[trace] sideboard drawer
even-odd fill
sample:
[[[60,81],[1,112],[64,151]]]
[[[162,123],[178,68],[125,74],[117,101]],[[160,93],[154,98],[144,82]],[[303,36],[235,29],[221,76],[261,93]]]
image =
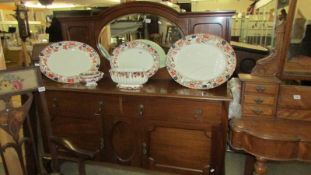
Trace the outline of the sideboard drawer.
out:
[[[311,110],[311,87],[305,86],[300,86],[286,85],[282,85],[280,88],[280,93],[278,105],[279,108],[299,109]]]
[[[100,96],[94,95],[81,93],[69,92],[56,92],[51,91],[47,92],[47,99],[49,110],[52,115],[74,116],[81,117],[90,117],[95,115],[100,112],[103,104],[102,99],[98,97]],[[87,102],[87,105],[84,103]]]
[[[49,110],[52,115],[74,116],[81,117],[99,117],[104,114],[107,115],[119,115],[120,113],[118,96],[102,96],[94,94],[85,93],[67,92],[56,92],[50,91],[46,93]]]
[[[203,123],[210,122],[221,122],[221,117],[220,117],[223,113],[222,104],[215,102],[197,101],[191,100],[177,99],[173,99],[151,98],[153,99],[145,98],[137,98],[127,97],[123,99],[123,113],[128,116],[137,117],[141,117],[146,118],[152,120],[171,121],[178,122],[191,122],[200,123],[205,122]]]
[[[248,93],[265,94],[276,94],[276,92],[278,88],[278,86],[273,84],[260,84],[250,83],[246,83],[245,88],[245,92]]]
[[[244,98],[244,103],[250,104],[265,105],[274,105],[275,101],[275,97],[274,96],[260,95],[246,95]]]
[[[243,111],[243,115],[261,116],[271,116],[273,113],[273,107],[264,106],[258,105],[244,105]]]

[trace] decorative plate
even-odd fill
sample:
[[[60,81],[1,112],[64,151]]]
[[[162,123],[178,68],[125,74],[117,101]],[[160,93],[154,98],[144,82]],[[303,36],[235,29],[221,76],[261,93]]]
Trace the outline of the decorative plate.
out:
[[[121,45],[113,50],[113,54],[110,61],[111,67],[111,68],[130,69],[134,70],[133,69],[146,71],[148,76],[149,77],[153,76],[156,72],[158,70],[160,61],[160,57],[156,50],[152,47],[149,45],[144,43],[144,42],[138,40],[134,40],[129,42],[128,42]]]
[[[236,65],[236,56],[234,51],[228,42],[221,38],[210,34],[196,34],[192,35],[189,35],[184,38],[177,41],[170,49],[167,55],[167,61],[166,63],[168,72],[175,81],[184,86],[194,89],[210,89],[218,86],[222,84],[228,80],[231,76],[235,69]]]
[[[155,42],[148,40],[144,39],[141,39],[137,41],[141,41],[149,45],[156,50],[160,57],[160,64],[159,68],[167,67],[166,66],[166,54],[162,47],[158,44]]]
[[[39,56],[40,60],[40,69],[43,74],[49,78],[55,81],[65,83],[79,83],[79,74],[82,73],[92,71],[97,71],[100,64],[100,60],[99,56],[95,50],[90,46],[84,43],[73,41],[64,41],[62,42],[54,43],[48,46],[42,50]]]

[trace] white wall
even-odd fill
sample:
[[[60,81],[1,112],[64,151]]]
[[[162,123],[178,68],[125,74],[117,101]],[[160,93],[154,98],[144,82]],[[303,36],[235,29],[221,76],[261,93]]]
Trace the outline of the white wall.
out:
[[[238,12],[246,12],[247,10],[247,9],[252,2],[251,0],[207,0],[199,0],[197,1],[192,1],[192,11],[205,11],[212,10],[210,11],[219,10],[234,10]]]
[[[299,9],[302,13],[304,17],[308,20],[311,20],[311,9],[310,11],[311,5],[311,0],[298,0],[297,5],[297,9]]]

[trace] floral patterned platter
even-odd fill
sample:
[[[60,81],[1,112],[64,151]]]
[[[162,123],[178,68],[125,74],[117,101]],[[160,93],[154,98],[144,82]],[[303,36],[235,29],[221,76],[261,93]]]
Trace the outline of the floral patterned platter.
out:
[[[166,63],[168,72],[175,81],[184,86],[194,89],[210,89],[218,86],[226,82],[234,72],[236,65],[236,56],[234,51],[227,41],[221,38],[210,34],[196,34],[192,35],[189,35],[184,38],[177,41],[170,49],[167,55],[167,61]]]
[[[156,50],[152,47],[149,45],[141,41],[137,40],[133,40],[133,41],[128,42],[121,45],[113,50],[113,54],[110,61],[111,68],[116,69],[116,68],[120,69],[124,69],[141,70],[146,71],[148,76],[149,77],[153,76],[157,71],[159,68],[160,61],[160,57]]]
[[[40,59],[40,69],[43,74],[49,78],[55,81],[65,83],[77,83],[81,81],[79,77],[80,73],[92,71],[97,71],[99,67],[100,63],[100,58],[96,51],[90,46],[84,43],[73,41],[64,41],[60,42],[54,43],[50,45],[43,49],[39,55]]]

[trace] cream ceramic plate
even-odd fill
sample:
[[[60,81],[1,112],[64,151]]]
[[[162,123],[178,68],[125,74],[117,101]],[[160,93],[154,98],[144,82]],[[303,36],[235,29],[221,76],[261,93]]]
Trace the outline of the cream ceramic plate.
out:
[[[42,50],[39,56],[40,58],[40,69],[42,73],[52,80],[64,83],[79,83],[79,74],[81,73],[98,70],[100,64],[100,60],[99,56],[93,48],[86,44],[78,42],[72,41],[65,41],[63,42],[53,43]]]
[[[156,72],[158,70],[160,61],[160,57],[156,50],[149,45],[144,43],[144,42],[138,40],[134,40],[121,45],[115,49],[114,48],[113,54],[110,61],[111,67],[112,68],[139,70],[142,70],[147,72],[148,77],[149,77],[153,76]]]
[[[186,35],[185,39],[178,40],[170,49],[167,55],[167,68],[169,73],[173,79],[182,85],[190,88],[197,89],[208,89],[213,88],[222,84],[227,81],[235,70],[236,62],[236,58],[235,53],[231,46],[227,42],[221,38],[213,35],[207,34]]]

